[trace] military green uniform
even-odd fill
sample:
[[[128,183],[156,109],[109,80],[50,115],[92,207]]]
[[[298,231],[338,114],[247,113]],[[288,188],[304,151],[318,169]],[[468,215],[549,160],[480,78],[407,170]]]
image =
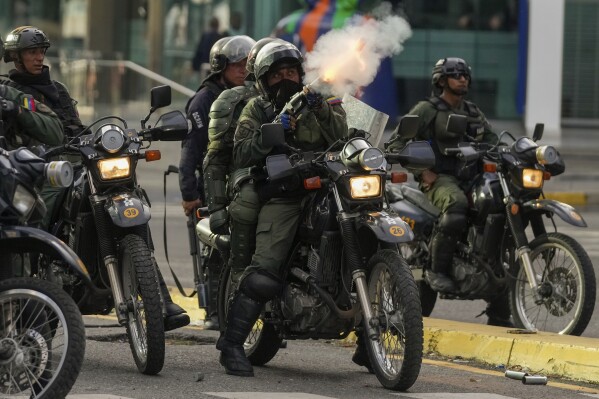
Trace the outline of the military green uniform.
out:
[[[53,146],[62,144],[64,139],[63,129],[60,121],[55,113],[48,107],[34,99],[31,95],[22,92],[14,88],[3,85],[0,85],[0,96],[17,104],[20,108],[19,114],[14,118],[3,117],[5,134],[9,151],[21,147],[31,147],[42,144]]]
[[[300,216],[306,196],[300,193],[297,197],[283,198],[271,198],[262,206],[258,215],[256,234],[256,248],[250,264],[245,270],[244,277],[255,271],[265,272],[280,281],[283,272],[282,268],[291,246],[298,226]],[[324,151],[332,143],[346,136],[348,131],[345,113],[338,99],[331,99],[323,103],[321,108],[304,114],[297,122],[295,132],[286,135],[287,144],[304,151]],[[262,146],[261,125],[272,121],[271,103],[261,97],[254,97],[242,111],[235,134],[234,153],[235,164],[240,167],[264,166],[266,158],[274,148]]]
[[[3,80],[2,83],[18,89],[34,97],[39,102],[50,108],[57,115],[61,122],[65,140],[79,133],[84,127],[80,121],[78,112],[76,106],[76,101],[72,99],[65,85],[57,81],[50,78],[49,67],[44,66],[41,74],[35,75],[14,69],[8,73],[9,80]],[[48,229],[57,209],[56,204],[60,201],[60,197],[65,194],[65,189],[44,185],[40,193],[47,207],[47,212],[42,223],[44,229]],[[78,157],[69,157],[61,156],[60,159],[76,162]],[[52,145],[59,145],[64,143],[45,143]]]
[[[447,148],[456,147],[460,141],[473,141],[497,144],[498,138],[492,130],[482,111],[472,102],[463,101],[457,109],[451,109],[448,103],[439,97],[433,97],[428,100],[419,102],[408,114],[420,116],[418,132],[414,140],[427,140],[436,154],[436,163],[432,171],[437,173],[437,178],[431,187],[425,187],[420,183],[421,190],[425,192],[430,202],[442,211],[431,242],[432,270],[436,272],[446,272],[451,261],[457,240],[455,237],[463,233],[466,223],[466,215],[468,208],[468,201],[461,185],[466,180],[470,180],[477,171],[477,164],[471,166],[475,169],[462,168],[459,160],[455,157],[445,155],[443,151]],[[511,318],[507,295],[500,295],[489,299],[486,311],[489,318],[489,324],[502,325]],[[447,120],[451,114],[466,115],[468,123],[466,134],[457,136],[446,131]],[[401,150],[410,139],[399,137],[396,130],[389,140],[388,151]]]
[[[460,175],[464,171],[461,167],[460,162],[456,157],[445,155],[443,151],[447,148],[457,147],[458,142],[474,140],[493,144],[497,143],[497,136],[492,130],[482,111],[473,102],[463,101],[457,109],[450,108],[449,104],[439,97],[434,97],[416,104],[409,114],[419,116],[419,123],[418,132],[414,140],[424,140],[430,143],[436,156],[436,164],[431,170],[438,174],[438,178],[430,189],[420,185],[421,190],[425,192],[429,200],[443,212],[466,212],[468,204],[466,197],[460,186],[461,180],[467,180],[474,176]],[[472,139],[446,131],[447,120],[452,113],[467,116],[468,126],[466,134]],[[397,151],[404,147],[410,139],[398,136],[397,129],[391,136],[388,147],[388,151]],[[420,180],[417,173],[415,179]]]

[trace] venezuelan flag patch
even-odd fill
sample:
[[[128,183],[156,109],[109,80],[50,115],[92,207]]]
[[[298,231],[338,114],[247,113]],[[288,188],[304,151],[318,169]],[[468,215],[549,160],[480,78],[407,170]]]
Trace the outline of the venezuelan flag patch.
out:
[[[335,105],[340,104],[342,103],[342,99],[338,97],[331,97],[326,100],[330,105]]]
[[[33,112],[37,111],[36,110],[36,106],[35,101],[33,98],[34,97],[25,97],[23,100],[23,107]]]

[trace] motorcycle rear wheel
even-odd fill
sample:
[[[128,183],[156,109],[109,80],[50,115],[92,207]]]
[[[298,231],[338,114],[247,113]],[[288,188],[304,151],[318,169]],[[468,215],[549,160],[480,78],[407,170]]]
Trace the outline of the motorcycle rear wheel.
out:
[[[246,356],[253,366],[263,366],[273,359],[280,349],[282,340],[272,324],[264,322],[264,312],[255,324],[244,344],[244,348]],[[237,285],[231,280],[231,268],[227,265],[222,271],[219,285],[218,302],[218,312],[219,322],[223,332],[226,328],[229,303],[233,300]]]
[[[119,254],[119,269],[122,274],[122,288],[128,311],[128,318],[126,328],[129,343],[137,367],[140,372],[147,375],[154,375],[159,373],[163,368],[165,356],[165,338],[161,296],[156,273],[152,256],[144,240],[139,236],[132,234],[128,234],[121,240]]]
[[[71,389],[79,374],[83,362],[86,342],[85,329],[81,314],[73,300],[57,285],[48,281],[31,278],[12,278],[0,282],[0,397],[22,396],[25,392],[33,398],[50,398],[65,397]]]
[[[510,302],[512,314],[517,327],[534,330],[534,329],[568,335],[581,335],[587,326],[593,313],[596,295],[595,276],[592,263],[584,248],[574,239],[561,233],[550,233],[534,239],[530,244],[531,251],[530,255],[531,261],[539,289],[537,299],[531,289],[524,271],[521,267],[517,266],[516,279],[512,281],[510,292]]]
[[[375,254],[369,261],[368,267],[369,273],[368,292],[374,316],[378,321],[379,326],[376,339],[366,339],[366,346],[372,368],[379,381],[385,388],[400,391],[405,391],[413,385],[418,377],[421,366],[423,351],[423,320],[418,288],[406,261],[396,252],[391,250],[382,250]]]

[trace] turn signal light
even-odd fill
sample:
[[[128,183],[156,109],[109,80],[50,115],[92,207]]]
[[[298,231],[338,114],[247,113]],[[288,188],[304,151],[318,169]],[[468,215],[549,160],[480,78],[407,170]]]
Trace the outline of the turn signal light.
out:
[[[149,162],[159,160],[161,159],[161,155],[160,150],[147,150],[144,155],[146,161]]]
[[[304,185],[305,189],[309,190],[320,189],[321,187],[321,181],[320,177],[317,176],[315,177],[308,178],[304,180]]]
[[[493,173],[497,171],[497,165],[494,163],[485,163],[483,166],[483,171],[489,173]]]
[[[543,180],[550,180],[551,176],[551,173],[548,171],[544,171],[543,174]]]
[[[407,182],[408,178],[408,177],[407,173],[403,172],[392,172],[391,175],[391,182],[394,183],[402,183]]]

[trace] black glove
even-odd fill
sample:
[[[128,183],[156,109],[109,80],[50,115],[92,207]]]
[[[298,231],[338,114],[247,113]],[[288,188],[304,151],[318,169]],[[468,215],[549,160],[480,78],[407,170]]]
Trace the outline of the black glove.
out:
[[[306,101],[307,99],[308,107],[311,109],[318,109],[322,107],[323,102],[323,98],[321,94],[310,91],[306,94]]]
[[[14,102],[10,100],[0,97],[0,108],[3,114],[5,114],[9,116],[15,116],[19,114],[19,109],[20,107]]]
[[[210,218],[209,223],[211,231],[216,234],[223,234],[227,235],[230,234],[229,230],[228,215],[228,211],[224,208],[210,214]]]

